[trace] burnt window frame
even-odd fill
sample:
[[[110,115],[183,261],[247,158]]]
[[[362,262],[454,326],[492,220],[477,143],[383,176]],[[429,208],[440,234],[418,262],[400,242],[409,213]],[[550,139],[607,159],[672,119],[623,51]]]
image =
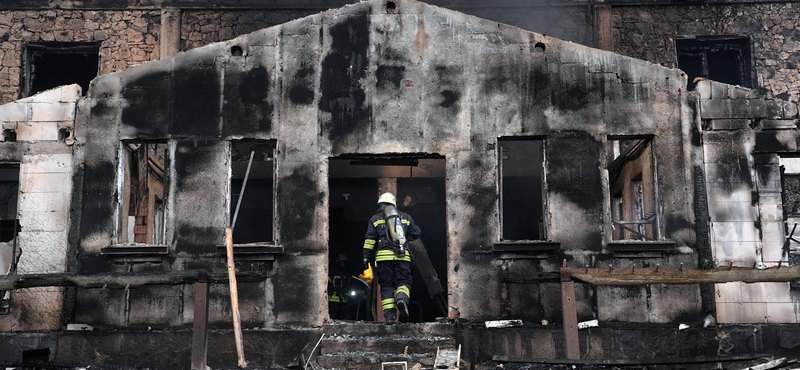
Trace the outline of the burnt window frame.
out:
[[[790,266],[800,264],[800,226],[800,221],[796,224],[789,219],[800,220],[800,210],[787,212],[787,188],[786,184],[787,178],[793,178],[799,183],[798,188],[800,188],[800,155],[796,154],[789,155],[783,154],[779,154],[779,163],[781,194],[781,211],[783,216],[784,230],[786,241],[785,247],[788,249],[786,258]],[[785,160],[795,160],[799,162],[795,167],[792,172],[787,172],[786,167]],[[800,280],[790,281],[790,287],[794,290],[800,289]],[[794,203],[796,208],[800,207],[800,191],[798,191],[797,198]]]
[[[277,209],[277,198],[276,194],[277,186],[277,140],[271,139],[233,139],[228,141],[228,164],[227,199],[228,225],[232,225],[235,215],[237,218],[236,222],[241,226],[242,214],[240,208],[238,217],[235,213],[239,197],[234,198],[233,190],[234,171],[233,167],[234,159],[235,143],[242,143],[246,145],[260,145],[269,146],[271,151],[264,162],[271,162],[271,220],[271,240],[252,241],[244,242],[237,241],[237,227],[233,228],[233,245],[247,246],[267,245],[273,246],[278,244],[276,223]],[[248,184],[244,184],[245,195],[257,190],[252,188],[252,178],[248,178]],[[249,156],[242,152],[239,156],[242,158],[245,165],[249,160]],[[253,164],[257,161],[255,154]]]
[[[730,36],[712,36],[676,37],[674,41],[675,59],[675,65],[680,69],[687,73],[687,90],[692,91],[695,86],[694,79],[700,77],[725,83],[751,88],[756,87],[752,49],[752,43],[750,37],[744,36],[728,35]],[[709,61],[709,52],[714,52],[720,49],[727,50],[732,50],[740,53],[742,59],[737,61],[738,71],[740,83],[733,83],[726,81],[719,81],[710,76]],[[686,70],[686,65],[682,67],[680,61],[682,55],[696,54],[700,56],[702,63],[700,76],[691,76]]]
[[[175,155],[175,144],[173,140],[137,140],[121,140],[118,149],[117,177],[115,206],[116,210],[114,236],[114,242],[116,246],[167,246],[171,244],[171,227],[169,223],[171,211],[172,187],[172,182],[171,178]],[[131,151],[130,144],[136,145],[165,144],[166,156],[163,166],[161,183],[162,189],[162,213],[159,217],[161,222],[153,218],[154,227],[161,225],[160,237],[156,238],[155,231],[152,235],[148,232],[146,242],[137,242],[128,240],[129,236],[129,231],[128,221],[122,219],[129,216],[130,210],[125,209],[126,204],[130,207],[130,196],[126,197],[126,186],[131,186],[127,180],[126,175],[128,168],[127,160]]]
[[[605,168],[607,173],[606,181],[608,201],[606,205],[608,217],[606,239],[608,243],[635,243],[639,244],[660,243],[665,241],[662,226],[662,220],[658,184],[658,161],[656,153],[656,139],[654,135],[607,135],[606,140],[605,152],[607,161]],[[640,230],[630,230],[626,232],[624,226],[619,231],[615,225],[617,221],[630,222],[642,220],[617,220],[615,216],[617,205],[616,199],[620,199],[624,202],[624,196],[620,198],[616,195],[625,189],[616,189],[619,178],[612,180],[612,171],[611,167],[619,157],[629,150],[629,146],[619,148],[619,155],[614,155],[614,146],[612,142],[631,141],[631,144],[638,140],[647,140],[647,145],[634,160],[638,160],[646,151],[650,153],[652,170],[652,207],[646,207],[644,200],[647,199],[643,193],[642,212],[642,217],[647,219],[647,213],[652,213],[652,220],[650,224],[652,229],[652,235],[641,234]],[[631,175],[629,180],[634,180],[639,177],[644,185],[644,169]],[[619,170],[621,176],[626,164],[622,164]],[[636,238],[628,234],[638,234],[644,237]],[[644,208],[653,208],[650,212],[645,213]],[[621,203],[623,212],[625,207],[624,203]]]
[[[43,54],[62,54],[79,55],[96,56],[96,62],[97,66],[95,76],[88,81],[82,82],[72,82],[80,85],[84,95],[88,90],[88,86],[93,78],[99,76],[100,70],[100,60],[101,42],[31,42],[25,44],[23,48],[22,58],[21,79],[20,98],[28,97],[42,91],[32,92],[36,73],[36,59]],[[41,91],[47,90],[58,86],[54,86]]]
[[[534,136],[502,136],[497,138],[496,147],[496,161],[497,171],[496,175],[498,222],[498,234],[500,244],[518,242],[540,242],[549,240],[548,222],[545,216],[547,213],[547,183],[546,178],[547,174],[546,167],[546,143],[544,137]],[[540,178],[540,186],[541,192],[539,196],[541,204],[541,215],[539,222],[538,238],[534,239],[524,239],[507,237],[504,228],[504,218],[505,216],[504,207],[506,203],[503,187],[504,172],[503,159],[505,161],[502,142],[537,142],[540,146],[541,163],[539,168]]]

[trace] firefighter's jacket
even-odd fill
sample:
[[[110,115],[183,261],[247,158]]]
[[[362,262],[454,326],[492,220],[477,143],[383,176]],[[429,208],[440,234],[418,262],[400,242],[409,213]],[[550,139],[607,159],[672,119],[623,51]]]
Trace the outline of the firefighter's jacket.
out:
[[[406,241],[403,247],[404,253],[398,256],[396,252],[397,247],[391,242],[388,233],[386,222],[383,215],[383,211],[379,209],[379,212],[372,216],[369,220],[363,248],[363,257],[370,261],[374,260],[380,262],[398,260],[411,262],[411,256],[408,250],[408,241],[418,239],[421,234],[420,228],[416,225],[411,217],[406,212],[398,212],[402,227],[406,237]]]

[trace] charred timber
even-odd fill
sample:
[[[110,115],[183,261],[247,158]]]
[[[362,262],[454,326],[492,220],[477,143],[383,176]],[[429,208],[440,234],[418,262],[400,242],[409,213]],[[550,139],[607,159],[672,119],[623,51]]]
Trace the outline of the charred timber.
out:
[[[20,274],[0,276],[0,291],[5,291],[24,288],[52,286],[76,286],[82,288],[98,288],[121,289],[137,288],[146,285],[170,285],[193,284],[197,282],[220,283],[228,283],[228,273],[208,273],[204,270],[186,270],[184,271],[170,271],[155,273],[112,273],[93,275],[81,275],[66,273],[34,274]],[[239,281],[252,282],[265,281],[269,276],[268,272],[256,271],[236,272],[236,277]]]
[[[710,270],[686,269],[670,267],[640,268],[583,268],[571,269],[572,278],[595,285],[613,285],[618,286],[656,284],[692,284],[742,282],[748,283],[769,282],[787,282],[800,279],[800,265],[785,267],[775,267],[764,269],[759,269],[743,267],[720,267]]]

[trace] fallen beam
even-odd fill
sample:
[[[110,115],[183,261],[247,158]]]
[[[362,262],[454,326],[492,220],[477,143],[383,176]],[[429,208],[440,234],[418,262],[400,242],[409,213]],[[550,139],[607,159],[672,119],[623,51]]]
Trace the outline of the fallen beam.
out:
[[[571,268],[572,278],[595,285],[611,285],[618,286],[656,284],[692,284],[742,282],[748,283],[767,282],[787,282],[800,279],[800,265],[785,267],[775,267],[764,269],[758,269],[746,267],[720,267],[708,270],[686,269],[671,267],[627,268]]]
[[[24,288],[52,286],[76,286],[82,288],[95,288],[124,289],[135,288],[147,285],[170,285],[193,284],[200,281],[202,275],[207,273],[206,270],[184,270],[182,271],[171,271],[140,273],[109,273],[93,275],[81,275],[69,273],[27,274],[0,275],[0,291],[7,291]],[[236,272],[237,280],[248,282],[257,282],[266,280],[270,275],[266,272],[254,271]],[[207,282],[212,283],[228,283],[227,271],[221,273],[208,273]]]

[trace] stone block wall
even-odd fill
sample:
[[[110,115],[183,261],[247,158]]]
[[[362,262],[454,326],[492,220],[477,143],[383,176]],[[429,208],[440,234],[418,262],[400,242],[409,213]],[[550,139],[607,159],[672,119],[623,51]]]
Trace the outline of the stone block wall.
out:
[[[7,103],[19,98],[22,83],[24,45],[28,43],[49,42],[100,42],[100,74],[106,74],[136,64],[159,58],[160,10],[117,10],[87,11],[52,9],[41,11],[19,10],[0,11],[0,103]]]
[[[700,115],[703,120],[703,151],[711,230],[712,253],[717,266],[729,265],[760,268],[792,263],[784,248],[787,232],[784,219],[781,177],[781,156],[794,156],[797,152],[797,104],[757,96],[753,91],[710,81],[701,81],[697,87],[700,104]],[[715,286],[717,321],[721,323],[800,323],[798,296],[789,283],[750,283],[732,282]]]
[[[0,155],[3,162],[16,162],[20,164],[19,194],[17,211],[21,228],[17,237],[21,252],[17,272],[22,274],[41,273],[60,273],[66,271],[69,227],[69,211],[72,187],[72,153],[59,130],[70,131],[74,121],[76,103],[81,94],[79,85],[70,85],[47,91],[31,97],[0,106],[0,121],[5,129],[17,129],[17,143],[4,142]],[[0,316],[0,331],[58,330],[61,326],[64,287],[42,287],[16,290],[11,295],[10,315]],[[25,151],[14,150],[16,145],[24,145],[29,149]]]
[[[677,69],[675,38],[697,36],[745,36],[750,37],[756,85],[773,96],[795,102],[800,101],[800,75],[796,72],[800,58],[800,37],[797,32],[800,28],[800,9],[796,3],[726,4],[650,6],[613,6],[613,25],[614,51],[626,55]]]

